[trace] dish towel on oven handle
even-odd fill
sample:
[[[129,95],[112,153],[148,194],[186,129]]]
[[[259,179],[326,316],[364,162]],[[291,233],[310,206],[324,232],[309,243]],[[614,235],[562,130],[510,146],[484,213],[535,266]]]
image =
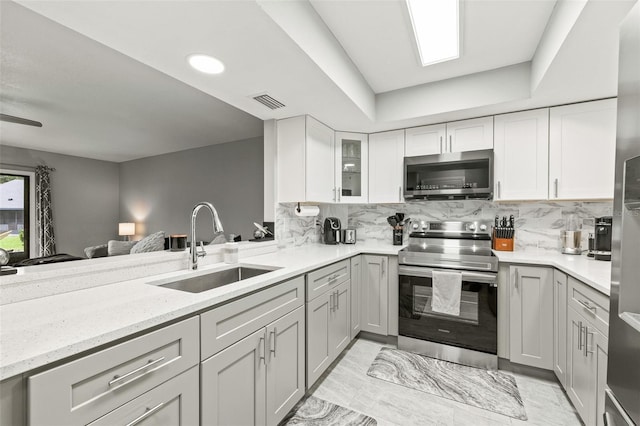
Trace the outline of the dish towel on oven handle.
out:
[[[460,315],[460,307],[462,287],[462,274],[458,272],[432,271],[432,296],[431,305],[432,311],[440,313],[458,316]]]

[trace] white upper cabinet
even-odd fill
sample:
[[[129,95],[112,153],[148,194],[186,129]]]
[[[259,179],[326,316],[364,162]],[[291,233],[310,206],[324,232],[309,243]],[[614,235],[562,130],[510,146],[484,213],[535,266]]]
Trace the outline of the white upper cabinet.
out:
[[[548,196],[548,184],[549,108],[541,109],[495,116],[494,147],[494,199],[502,201],[509,200],[546,200]]]
[[[334,182],[334,142],[335,135],[332,129],[309,116],[300,116],[277,121],[277,196],[278,202],[296,202],[303,201],[324,202],[328,203],[336,201],[336,192]]]
[[[335,153],[335,182],[337,202],[342,203],[366,203],[368,200],[368,135],[357,133],[336,132]]]
[[[616,99],[596,101],[550,108],[549,189],[549,199],[606,199],[613,198],[614,182],[614,162],[616,135]]]
[[[393,131],[383,132],[369,135],[369,203],[397,203],[403,201],[403,172],[404,150],[404,130],[397,130]]]
[[[462,152],[488,149],[492,149],[494,141],[493,128],[493,116],[446,123],[446,129],[447,137],[444,152]]]
[[[445,152],[446,124],[437,124],[433,125],[410,128],[405,129],[405,157],[417,156],[438,154]]]

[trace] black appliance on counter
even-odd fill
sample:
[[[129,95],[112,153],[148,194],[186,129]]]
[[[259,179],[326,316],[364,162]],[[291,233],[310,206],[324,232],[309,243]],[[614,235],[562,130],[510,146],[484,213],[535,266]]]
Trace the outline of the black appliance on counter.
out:
[[[399,327],[398,348],[465,365],[497,369],[497,298],[498,292],[497,277],[498,261],[491,249],[491,235],[490,224],[481,222],[421,222],[413,224],[408,247],[399,251]],[[434,312],[431,308],[433,271],[460,271],[462,280],[460,315],[456,316]]]
[[[332,245],[339,244],[341,239],[341,223],[339,219],[334,217],[328,217],[324,219],[322,231],[322,236],[324,244]]]
[[[612,224],[613,220],[612,216],[606,216],[595,219],[595,236],[594,251],[593,251],[595,260],[611,261],[612,228]]]

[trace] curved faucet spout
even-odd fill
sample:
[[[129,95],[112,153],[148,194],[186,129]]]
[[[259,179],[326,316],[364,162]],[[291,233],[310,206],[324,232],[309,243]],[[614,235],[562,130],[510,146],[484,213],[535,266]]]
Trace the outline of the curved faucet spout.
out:
[[[190,255],[190,262],[189,269],[196,270],[198,265],[198,258],[206,256],[206,252],[202,246],[202,252],[197,250],[195,229],[196,223],[196,218],[199,211],[202,207],[206,207],[211,213],[213,221],[213,233],[223,232],[223,227],[215,208],[210,202],[199,202],[194,207],[192,211],[191,219],[190,238],[191,236]]]

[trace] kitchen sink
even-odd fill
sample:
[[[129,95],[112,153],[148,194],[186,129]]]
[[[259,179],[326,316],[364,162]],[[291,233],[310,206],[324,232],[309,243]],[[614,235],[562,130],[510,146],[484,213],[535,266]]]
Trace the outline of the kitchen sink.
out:
[[[194,293],[198,293],[221,287],[250,278],[271,272],[280,268],[268,267],[261,268],[242,266],[232,268],[218,271],[207,274],[189,278],[177,280],[162,284],[157,285],[161,287]]]

